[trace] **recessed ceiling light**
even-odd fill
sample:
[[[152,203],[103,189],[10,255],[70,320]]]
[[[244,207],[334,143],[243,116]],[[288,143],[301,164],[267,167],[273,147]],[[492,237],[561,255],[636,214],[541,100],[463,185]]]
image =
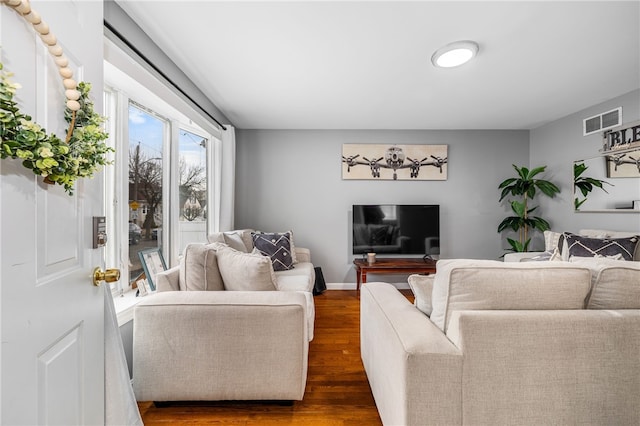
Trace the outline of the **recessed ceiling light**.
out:
[[[472,41],[464,40],[466,41],[459,41],[451,43],[439,49],[432,55],[431,60],[435,67],[450,68],[460,66],[475,57],[479,49],[478,44]]]

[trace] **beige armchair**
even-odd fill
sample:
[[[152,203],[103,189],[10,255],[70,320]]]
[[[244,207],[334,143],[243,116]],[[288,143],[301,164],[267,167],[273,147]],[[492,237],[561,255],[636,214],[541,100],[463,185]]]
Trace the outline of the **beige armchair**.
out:
[[[136,398],[140,401],[217,400],[302,400],[306,386],[308,351],[307,303],[304,294],[296,292],[234,292],[230,291],[212,292],[162,292],[146,299],[135,308],[134,319],[133,381]]]
[[[313,338],[314,306],[312,293],[314,273],[308,249],[295,248],[299,258],[295,268],[276,275],[268,257],[232,249],[221,243],[208,244],[189,244],[185,250],[180,265],[156,276],[157,293],[147,297],[136,306],[134,313],[133,380],[136,398],[140,401],[221,400],[302,400],[306,384],[309,341]]]

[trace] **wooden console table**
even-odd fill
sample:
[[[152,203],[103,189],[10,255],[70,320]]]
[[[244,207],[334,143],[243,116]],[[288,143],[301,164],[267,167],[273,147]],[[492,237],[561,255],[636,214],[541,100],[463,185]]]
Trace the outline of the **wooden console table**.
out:
[[[366,259],[354,259],[353,263],[355,264],[357,279],[357,290],[359,290],[361,283],[366,283],[367,273],[384,274],[403,274],[420,273],[431,274],[436,272],[436,263],[432,260],[424,260],[421,258],[378,258],[375,263],[370,264]]]

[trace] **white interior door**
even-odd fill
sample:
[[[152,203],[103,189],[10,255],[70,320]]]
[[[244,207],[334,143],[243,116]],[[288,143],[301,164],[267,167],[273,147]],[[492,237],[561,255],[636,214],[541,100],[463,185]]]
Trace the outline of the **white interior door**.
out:
[[[67,195],[59,185],[48,185],[21,166],[20,161],[4,159],[0,164],[0,228],[2,349],[0,374],[2,382],[0,416],[1,424],[104,424],[104,367],[103,290],[91,284],[91,274],[94,266],[102,266],[102,249],[92,249],[92,217],[102,215],[102,176],[79,181],[73,196]],[[13,81],[22,84],[17,97],[22,111],[29,114],[50,133],[64,135],[66,124],[63,118],[64,89],[55,64],[31,25],[10,8],[0,4],[0,54],[6,69],[14,73]],[[70,61],[76,79],[93,83],[92,95],[97,111],[102,110],[102,2],[59,1],[32,1],[31,5],[49,25]]]

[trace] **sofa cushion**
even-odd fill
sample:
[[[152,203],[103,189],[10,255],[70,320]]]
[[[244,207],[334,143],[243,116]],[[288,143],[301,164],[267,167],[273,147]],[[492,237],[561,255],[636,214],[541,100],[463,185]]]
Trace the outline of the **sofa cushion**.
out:
[[[254,250],[258,251],[261,255],[267,256],[271,259],[274,271],[278,271],[289,270],[293,268],[293,262],[290,233],[264,233],[254,232],[252,235]]]
[[[238,291],[245,291],[249,290],[258,291],[272,291],[277,289],[275,276],[270,258],[257,254],[240,252],[230,247],[221,246],[217,252],[217,257],[219,269],[224,283],[225,290]]]
[[[588,267],[592,273],[592,288],[586,303],[587,309],[640,309],[640,262],[615,260],[600,258],[572,258],[571,262],[579,265]]]
[[[275,272],[277,287],[280,291],[304,291],[311,292],[315,282],[315,272],[313,264],[309,262],[300,262],[295,264],[293,269]]]
[[[415,307],[424,313],[428,316],[431,316],[432,310],[432,296],[433,284],[435,277],[434,275],[425,275],[413,274],[408,277],[408,283],[415,297],[414,302]]]
[[[438,261],[432,296],[433,311],[430,318],[440,329],[446,332],[450,315],[453,311],[466,310],[537,310],[582,309],[591,285],[591,275],[589,269],[564,262],[544,262],[508,263],[490,260],[455,259]]]
[[[564,233],[563,235],[567,243],[568,253],[569,257],[573,256],[584,257],[610,257],[620,254],[624,260],[630,261],[634,259],[635,252],[639,239],[638,235],[624,238],[591,238],[569,233]]]
[[[179,282],[180,290],[187,291],[219,291],[224,290],[223,280],[219,270],[216,254],[216,247],[213,245],[208,245],[200,243],[191,243],[185,247],[181,261],[180,267]]]

